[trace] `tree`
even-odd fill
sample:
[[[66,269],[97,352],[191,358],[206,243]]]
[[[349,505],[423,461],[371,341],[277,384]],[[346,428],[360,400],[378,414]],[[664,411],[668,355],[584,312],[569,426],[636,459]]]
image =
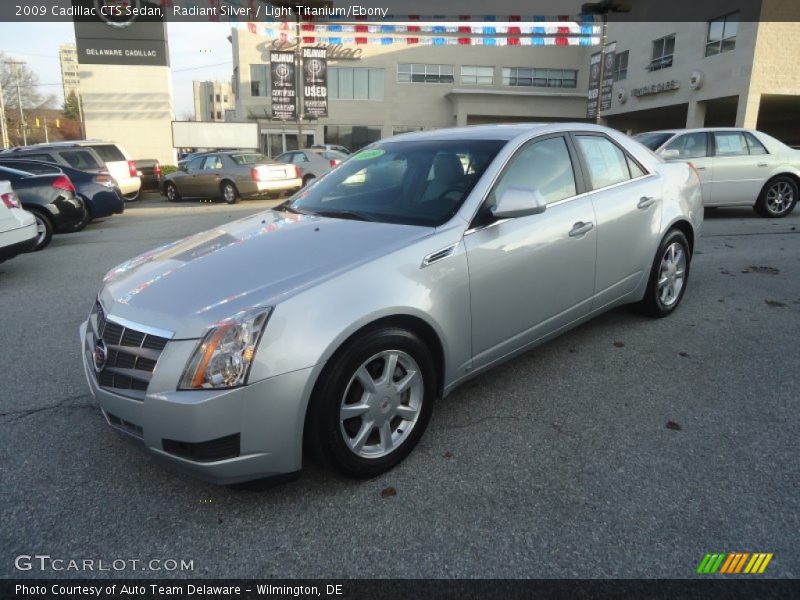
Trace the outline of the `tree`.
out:
[[[73,90],[65,100],[62,112],[65,119],[76,121],[80,121],[80,110],[78,97]]]
[[[35,109],[51,108],[55,102],[55,95],[43,95],[40,90],[38,77],[24,62],[12,59],[0,51],[0,81],[5,105],[6,121],[12,145],[20,145],[23,138],[19,112],[20,99],[24,111]],[[29,129],[30,125],[26,117],[26,124]],[[19,81],[19,92],[17,85]]]

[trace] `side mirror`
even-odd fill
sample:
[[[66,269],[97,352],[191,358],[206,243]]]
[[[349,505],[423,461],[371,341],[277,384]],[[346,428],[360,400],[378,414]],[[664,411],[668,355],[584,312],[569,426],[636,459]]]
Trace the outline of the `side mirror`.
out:
[[[511,186],[497,199],[495,204],[491,209],[492,216],[498,219],[513,218],[543,213],[547,207],[544,198],[538,190],[519,186]]]
[[[660,153],[661,157],[665,160],[673,160],[680,159],[680,151],[676,149],[667,149]]]

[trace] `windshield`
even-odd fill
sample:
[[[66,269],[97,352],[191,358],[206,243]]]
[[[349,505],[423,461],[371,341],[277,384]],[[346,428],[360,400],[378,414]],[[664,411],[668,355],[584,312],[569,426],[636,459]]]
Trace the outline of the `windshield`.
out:
[[[634,139],[648,148],[652,151],[655,151],[659,148],[669,139],[675,134],[671,133],[663,133],[656,132],[652,133],[644,133],[633,136]]]
[[[230,157],[239,165],[249,165],[264,162],[268,162],[268,158],[262,154],[254,153],[250,153],[246,154],[235,154]]]
[[[438,226],[450,219],[457,211],[485,170],[506,142],[501,140],[445,140],[441,141],[389,141],[371,146],[353,155],[296,196],[283,206],[288,209],[328,216],[427,226]]]

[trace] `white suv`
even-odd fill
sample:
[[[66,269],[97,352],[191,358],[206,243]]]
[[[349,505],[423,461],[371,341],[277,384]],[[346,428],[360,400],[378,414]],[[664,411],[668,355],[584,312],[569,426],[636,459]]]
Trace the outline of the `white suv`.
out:
[[[0,181],[0,263],[19,254],[32,250],[36,245],[38,235],[36,222],[33,216],[22,208],[18,198],[11,185],[8,181]]]

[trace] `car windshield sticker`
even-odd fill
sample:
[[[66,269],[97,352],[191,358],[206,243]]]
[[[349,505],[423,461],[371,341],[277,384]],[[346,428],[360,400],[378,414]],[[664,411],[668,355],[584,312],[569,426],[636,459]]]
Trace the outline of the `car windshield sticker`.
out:
[[[364,150],[353,157],[354,160],[367,160],[381,156],[385,154],[385,150],[381,149]]]

